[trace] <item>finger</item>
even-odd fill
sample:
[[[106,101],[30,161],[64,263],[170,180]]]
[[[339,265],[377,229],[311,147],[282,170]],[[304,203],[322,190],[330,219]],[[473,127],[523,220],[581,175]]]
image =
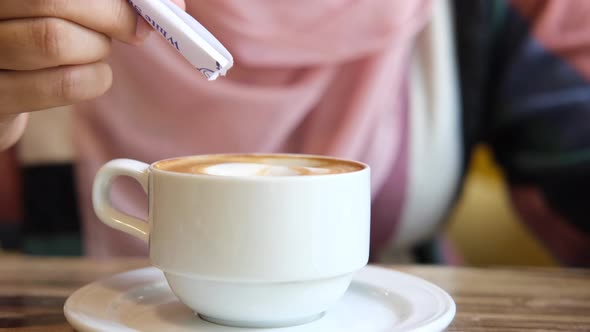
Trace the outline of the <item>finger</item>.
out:
[[[98,31],[118,40],[129,43],[137,43],[141,41],[136,35],[137,16],[133,8],[128,4],[126,0],[0,0],[0,20],[42,17],[55,17],[65,19],[84,26],[92,30]]]
[[[60,67],[35,71],[10,71],[0,72],[0,114],[11,114],[38,110],[73,104],[98,97],[106,92],[112,84],[112,73],[110,67],[101,61],[93,64]]]
[[[8,148],[14,144],[23,135],[27,122],[28,118],[28,114],[18,114],[14,115],[0,115],[0,152]]]
[[[105,58],[110,50],[110,39],[106,36],[66,20],[55,18],[37,18],[35,19],[24,19],[0,21],[0,45],[3,45],[0,54],[0,68],[14,70],[33,70],[60,66],[93,63]]]
[[[139,19],[136,31],[137,31],[137,35],[141,40],[145,40],[150,33],[154,31],[154,28],[143,19]],[[182,9],[185,10],[186,5],[184,0],[172,0],[173,3]]]

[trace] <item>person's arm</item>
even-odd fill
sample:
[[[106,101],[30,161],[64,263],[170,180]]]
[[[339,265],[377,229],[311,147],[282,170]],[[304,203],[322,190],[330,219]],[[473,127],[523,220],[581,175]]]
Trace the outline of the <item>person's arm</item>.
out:
[[[502,28],[498,32],[498,41],[495,48],[492,84],[495,88],[490,99],[491,106],[486,119],[488,140],[493,146],[497,160],[503,167],[511,184],[511,194],[515,207],[531,230],[537,235],[561,263],[587,267],[590,263],[590,2],[556,0],[542,1],[508,0]]]

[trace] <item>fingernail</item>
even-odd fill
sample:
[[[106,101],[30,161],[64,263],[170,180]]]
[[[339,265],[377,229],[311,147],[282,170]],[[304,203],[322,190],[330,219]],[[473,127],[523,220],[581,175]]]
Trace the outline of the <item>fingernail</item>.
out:
[[[151,26],[145,21],[139,17],[136,29],[136,34],[137,38],[139,41],[139,43],[143,43],[148,37],[153,30]]]

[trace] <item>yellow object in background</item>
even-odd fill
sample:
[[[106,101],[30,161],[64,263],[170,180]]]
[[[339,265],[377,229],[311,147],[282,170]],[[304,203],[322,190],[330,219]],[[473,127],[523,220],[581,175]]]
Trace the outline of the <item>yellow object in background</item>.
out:
[[[466,265],[511,265],[544,266],[557,265],[554,260],[543,246],[535,239],[520,221],[518,216],[512,208],[507,187],[500,169],[493,162],[490,151],[487,147],[478,147],[470,166],[463,192],[453,213],[447,230],[450,240],[464,257]]]

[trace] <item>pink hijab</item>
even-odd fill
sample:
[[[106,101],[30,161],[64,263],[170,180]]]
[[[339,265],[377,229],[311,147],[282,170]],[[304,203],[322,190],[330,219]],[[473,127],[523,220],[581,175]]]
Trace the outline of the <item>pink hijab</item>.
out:
[[[98,222],[92,211],[90,197],[92,178],[99,167],[111,158],[126,157],[151,162],[164,158],[183,155],[226,152],[295,152],[331,155],[360,160],[370,164],[373,172],[372,185],[376,200],[373,227],[377,246],[387,240],[393,232],[404,192],[403,181],[396,181],[395,170],[402,170],[405,126],[405,80],[414,38],[429,18],[431,1],[351,0],[300,1],[277,0],[188,0],[187,11],[213,32],[232,53],[236,62],[228,77],[209,82],[201,77],[159,37],[153,34],[141,49],[117,43],[110,61],[114,70],[114,87],[102,98],[79,106],[83,112],[77,112],[77,144],[79,159],[78,171],[87,253],[93,256],[145,254],[145,245],[107,228]],[[112,194],[122,209],[136,215],[145,215],[147,200],[136,185],[121,184]]]

